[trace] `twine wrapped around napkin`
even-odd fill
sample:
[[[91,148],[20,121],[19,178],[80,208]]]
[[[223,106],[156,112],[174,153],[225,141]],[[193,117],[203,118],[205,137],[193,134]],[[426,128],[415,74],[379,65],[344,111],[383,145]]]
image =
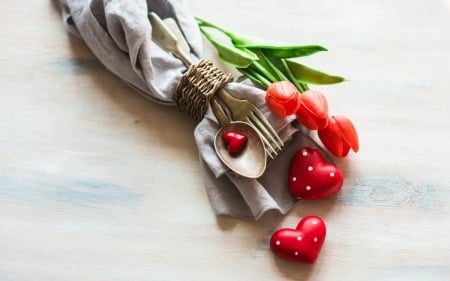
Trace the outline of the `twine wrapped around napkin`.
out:
[[[106,68],[122,79],[126,83],[153,101],[174,106],[173,96],[177,85],[186,69],[182,62],[159,47],[151,38],[152,29],[148,17],[148,12],[154,12],[162,18],[171,17],[177,22],[189,44],[192,59],[197,62],[202,52],[202,39],[197,25],[186,3],[181,0],[138,0],[134,1],[120,0],[58,0],[63,16],[64,23],[70,32],[83,39],[92,51]],[[258,179],[251,179],[238,176],[227,169],[218,158],[214,150],[213,139],[218,127],[216,119],[209,109],[196,128],[194,134],[198,149],[204,183],[213,209],[218,214],[256,220],[269,210],[276,210],[284,214],[293,206],[297,199],[291,197],[288,191],[288,181],[287,176],[289,164],[294,153],[302,146],[313,146],[314,144],[304,137],[302,129],[292,125],[292,118],[277,118],[271,115],[264,102],[264,93],[261,89],[241,83],[232,82],[225,85],[226,90],[237,98],[248,99],[260,109],[287,144],[277,158],[271,161],[264,175]]]

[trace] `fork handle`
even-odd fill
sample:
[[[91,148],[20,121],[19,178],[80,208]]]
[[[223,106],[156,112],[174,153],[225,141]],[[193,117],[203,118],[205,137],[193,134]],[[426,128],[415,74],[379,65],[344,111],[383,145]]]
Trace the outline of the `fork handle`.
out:
[[[215,94],[226,106],[231,112],[234,106],[232,105],[237,103],[236,102],[242,101],[234,97],[224,89],[221,86],[220,90],[219,88]]]

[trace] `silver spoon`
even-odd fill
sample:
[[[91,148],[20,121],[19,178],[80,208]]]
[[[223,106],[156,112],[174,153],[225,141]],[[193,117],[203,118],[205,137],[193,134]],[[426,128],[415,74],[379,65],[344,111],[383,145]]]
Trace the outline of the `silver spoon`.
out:
[[[212,110],[219,122],[220,127],[217,132],[214,138],[214,145],[217,155],[225,165],[237,174],[249,178],[258,178],[264,173],[267,161],[266,152],[263,142],[254,128],[250,125],[248,123],[237,121],[230,122],[221,105],[213,98],[211,101]],[[231,154],[223,140],[223,135],[228,132],[236,132],[247,136],[247,143],[240,152],[236,155]]]

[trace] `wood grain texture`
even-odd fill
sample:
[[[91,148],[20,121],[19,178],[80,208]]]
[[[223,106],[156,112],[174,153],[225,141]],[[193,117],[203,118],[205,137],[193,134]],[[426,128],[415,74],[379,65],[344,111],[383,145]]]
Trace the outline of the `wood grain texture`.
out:
[[[277,42],[325,45],[330,51],[302,60],[305,64],[347,77],[349,81],[337,86],[317,87],[328,96],[331,113],[348,115],[354,122],[360,135],[361,151],[338,163],[346,175],[345,185],[338,196],[326,200],[301,202],[286,216],[269,213],[256,223],[214,215],[203,187],[193,135],[195,124],[176,110],[149,102],[119,81],[100,64],[84,44],[65,30],[59,13],[51,1],[21,1],[3,0],[1,4],[0,32],[2,36],[0,63],[0,280],[109,280],[406,280],[450,280],[450,175],[447,162],[450,154],[450,87],[448,73],[450,62],[450,4],[448,0],[419,1],[357,0],[211,1],[189,0],[193,13],[238,32]],[[279,227],[294,227],[304,215],[319,215],[326,221],[328,229],[327,239],[317,262],[313,266],[295,264],[274,257],[269,250],[270,235]],[[214,58],[213,49],[205,43],[205,57]]]

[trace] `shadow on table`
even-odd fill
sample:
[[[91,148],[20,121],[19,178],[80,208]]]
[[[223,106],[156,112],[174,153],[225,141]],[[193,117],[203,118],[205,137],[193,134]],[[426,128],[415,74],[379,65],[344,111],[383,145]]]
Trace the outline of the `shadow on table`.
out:
[[[284,228],[295,228],[299,221],[304,217],[310,215],[316,215],[321,217],[326,221],[328,216],[337,205],[338,199],[338,195],[327,199],[311,201],[299,201],[289,213],[284,215],[276,211],[268,211],[262,218],[257,221],[244,220],[235,218],[228,216],[216,216],[217,226],[223,231],[239,231],[245,238],[249,240],[248,245],[249,256],[253,258],[261,258],[266,260],[268,254],[273,262],[269,265],[274,265],[285,278],[295,280],[308,280],[320,262],[320,255],[316,264],[303,264],[289,261],[278,257],[273,254],[270,249],[270,239],[272,235],[277,229]]]

